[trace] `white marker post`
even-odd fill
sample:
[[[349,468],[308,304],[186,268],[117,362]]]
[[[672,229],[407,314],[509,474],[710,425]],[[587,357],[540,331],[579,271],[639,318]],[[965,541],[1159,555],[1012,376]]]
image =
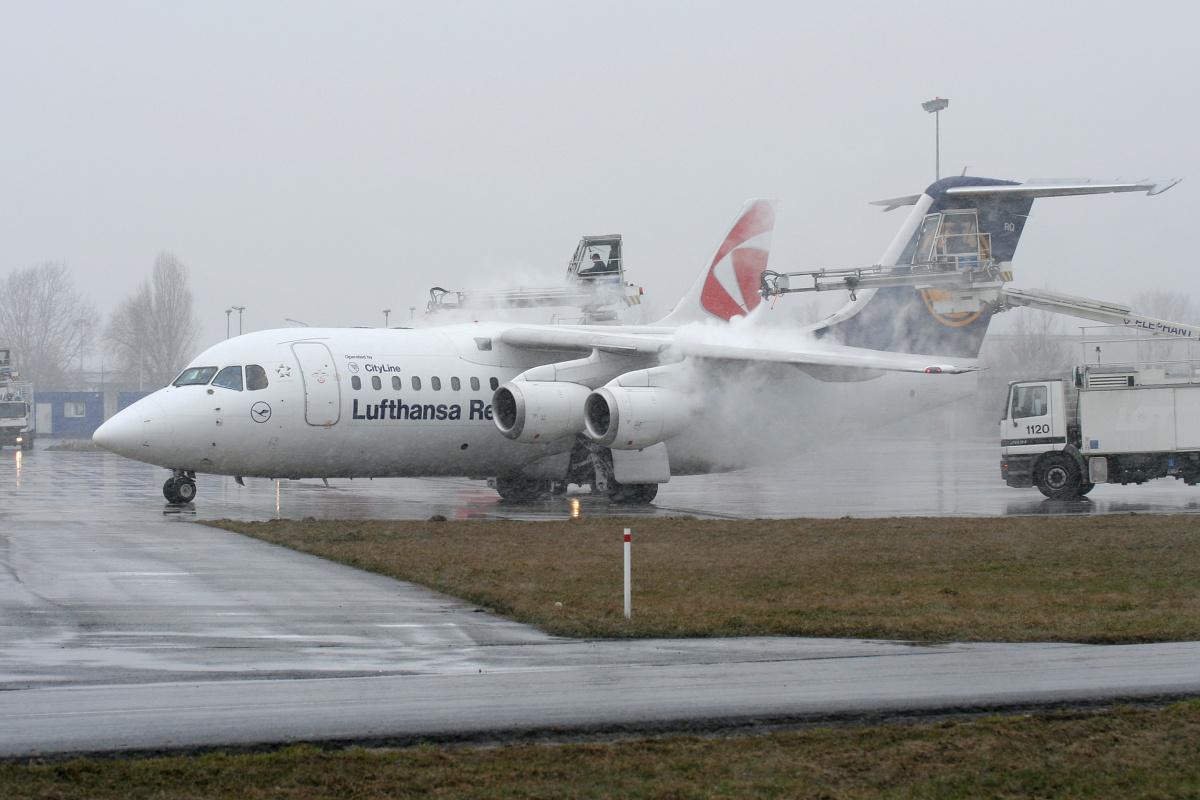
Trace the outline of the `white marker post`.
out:
[[[624,531],[624,614],[627,619],[631,618],[631,530],[627,527]]]

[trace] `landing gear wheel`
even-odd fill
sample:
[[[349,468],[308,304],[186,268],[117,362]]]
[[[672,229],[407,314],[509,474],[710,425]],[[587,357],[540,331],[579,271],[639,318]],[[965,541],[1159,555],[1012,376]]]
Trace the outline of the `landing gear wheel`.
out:
[[[164,483],[163,492],[164,496],[168,502],[174,505],[183,505],[193,501],[197,492],[195,482],[188,477],[171,477]]]
[[[191,479],[183,479],[178,482],[176,488],[176,493],[179,498],[179,502],[183,504],[189,503],[193,501],[197,492],[196,484]]]
[[[516,476],[499,476],[494,479],[494,488],[503,500],[518,502],[536,500],[551,491],[551,481],[527,478]]]
[[[1034,482],[1043,495],[1051,499],[1073,499],[1082,495],[1082,480],[1079,466],[1073,458],[1064,453],[1054,453],[1044,458],[1035,469]]]
[[[645,505],[650,503],[655,499],[658,489],[658,484],[619,484],[614,481],[610,483],[609,498],[612,502],[622,505]]]

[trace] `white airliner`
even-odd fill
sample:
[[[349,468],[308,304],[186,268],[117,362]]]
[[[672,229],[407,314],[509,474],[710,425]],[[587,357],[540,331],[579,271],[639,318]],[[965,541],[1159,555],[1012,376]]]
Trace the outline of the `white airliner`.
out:
[[[862,420],[894,419],[966,396],[976,389],[975,360],[993,311],[987,293],[1010,278],[1013,253],[1035,197],[1129,191],[1156,194],[1174,184],[1151,181],[1012,182],[957,176],[938,181],[921,194],[880,202],[888,207],[915,206],[880,261],[888,280],[851,292],[851,300],[833,315],[804,329],[773,327],[763,291],[775,209],[770,201],[747,202],[689,292],[669,315],[654,325],[617,327],[476,323],[429,329],[280,329],[241,335],[207,349],[171,384],[115,415],[94,434],[96,444],[115,453],[170,469],[163,493],[171,503],[187,503],[196,496],[195,473],[271,478],[450,476],[490,479],[503,499],[527,500],[574,485],[589,485],[620,503],[648,503],[671,476],[736,469],[768,454],[807,447]],[[969,286],[938,283],[936,272],[963,272],[965,263],[975,277]]]

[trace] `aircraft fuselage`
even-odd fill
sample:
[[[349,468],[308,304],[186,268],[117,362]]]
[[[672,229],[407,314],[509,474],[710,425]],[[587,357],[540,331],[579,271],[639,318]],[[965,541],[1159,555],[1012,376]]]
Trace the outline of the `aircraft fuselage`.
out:
[[[480,477],[515,471],[548,455],[568,450],[572,440],[532,445],[513,443],[498,431],[492,419],[491,400],[495,388],[531,366],[561,359],[560,352],[548,352],[543,359],[499,342],[500,327],[469,325],[435,329],[281,329],[248,334],[216,345],[193,361],[193,367],[242,368],[241,388],[221,384],[220,379],[201,385],[174,385],[156,392],[115,416],[97,433],[98,441],[124,455],[172,469],[257,477],[370,477],[436,475]],[[251,382],[252,367],[261,367],[266,386]]]

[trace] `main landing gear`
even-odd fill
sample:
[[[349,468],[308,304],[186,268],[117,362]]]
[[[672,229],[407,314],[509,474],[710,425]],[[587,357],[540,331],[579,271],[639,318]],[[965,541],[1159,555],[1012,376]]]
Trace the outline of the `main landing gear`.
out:
[[[622,484],[616,480],[611,451],[580,435],[571,454],[566,476],[563,480],[550,480],[529,478],[519,475],[499,476],[489,480],[489,484],[504,500],[514,502],[531,502],[548,495],[560,495],[565,493],[568,484],[589,485],[594,493],[608,497],[611,502],[621,505],[647,505],[655,499],[659,487],[657,483],[635,484]]]
[[[169,503],[175,505],[182,505],[190,503],[194,500],[197,492],[195,481],[195,472],[174,469],[172,477],[167,480],[163,487],[163,495]]]
[[[520,476],[498,476],[489,482],[503,500],[514,502],[528,502],[536,500],[551,492],[552,482],[548,480],[533,479]]]

